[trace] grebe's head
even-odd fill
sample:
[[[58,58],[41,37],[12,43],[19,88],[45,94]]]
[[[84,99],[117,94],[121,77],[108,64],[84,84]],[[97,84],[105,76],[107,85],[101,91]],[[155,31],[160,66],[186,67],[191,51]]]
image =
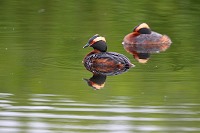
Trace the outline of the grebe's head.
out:
[[[133,29],[133,32],[136,32],[140,34],[151,34],[151,30],[149,26],[145,23],[141,23],[143,24],[140,24]]]
[[[89,39],[87,43],[83,48],[89,47],[89,46],[94,48],[95,49],[96,49],[102,52],[106,52],[107,51],[107,47],[105,38],[101,36],[100,36],[97,34],[94,35],[94,36]]]

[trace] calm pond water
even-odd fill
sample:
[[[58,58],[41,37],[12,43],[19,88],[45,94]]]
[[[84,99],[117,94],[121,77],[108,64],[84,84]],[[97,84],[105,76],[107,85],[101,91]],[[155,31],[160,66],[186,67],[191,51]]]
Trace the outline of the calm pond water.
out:
[[[176,1],[167,0],[159,1],[104,1],[79,1],[69,0],[65,1],[55,0],[46,1],[4,0],[0,0],[0,7],[0,106],[0,133],[49,133],[62,132],[73,133],[77,132],[118,133],[146,132],[177,133],[200,132],[200,62],[200,49],[199,45],[200,41],[200,22],[200,2],[188,0]],[[106,37],[108,44],[108,51],[114,51],[126,55],[136,67],[130,69],[129,71],[117,76],[108,76],[106,80],[105,87],[100,90],[94,90],[82,79],[89,78],[93,75],[83,67],[82,61],[85,55],[93,49],[89,48],[85,49],[82,48],[91,36],[97,33]],[[131,55],[124,50],[121,43],[125,35],[131,32],[134,27],[143,22],[148,23],[152,30],[168,35],[172,40],[172,46],[165,52],[158,54],[153,54],[147,64],[140,64],[133,59]]]

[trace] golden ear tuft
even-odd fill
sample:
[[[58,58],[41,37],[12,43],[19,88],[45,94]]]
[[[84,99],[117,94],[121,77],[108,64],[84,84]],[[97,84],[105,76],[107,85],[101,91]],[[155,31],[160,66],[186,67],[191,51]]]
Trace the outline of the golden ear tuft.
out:
[[[150,27],[145,23],[141,23],[143,24],[140,24],[134,28],[134,32],[135,30],[136,32],[140,30],[141,28],[145,28],[150,29]]]
[[[105,37],[102,37],[100,36],[96,38],[93,40],[95,42],[102,41],[106,42]]]

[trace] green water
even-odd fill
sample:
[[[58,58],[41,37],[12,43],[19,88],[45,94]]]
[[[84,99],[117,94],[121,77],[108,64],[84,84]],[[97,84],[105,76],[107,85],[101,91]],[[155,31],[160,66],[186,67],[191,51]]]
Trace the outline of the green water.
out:
[[[199,15],[200,9],[200,2],[188,0],[176,1],[167,0],[159,1],[122,1],[118,0],[114,1],[99,1],[45,0],[38,1],[12,0],[1,0],[0,3],[0,117],[0,132],[4,133],[27,132],[34,133],[43,132],[47,133],[64,132],[70,133],[79,132],[96,132],[100,133],[111,132],[120,133],[143,132],[159,132],[163,133],[172,132],[200,132],[200,85],[199,81],[200,77],[200,49],[199,45],[200,41],[199,35],[200,19]],[[83,78],[89,78],[93,75],[83,67],[82,61],[85,55],[91,51],[91,48],[84,49],[82,48],[90,37],[97,33],[106,37],[108,45],[108,51],[113,51],[126,55],[136,67],[132,68],[127,72],[117,76],[108,76],[104,88],[96,92],[84,82]],[[133,59],[131,55],[124,50],[121,43],[124,36],[132,31],[134,27],[143,22],[148,23],[151,29],[162,34],[167,34],[173,42],[170,48],[165,52],[153,55],[147,64],[140,64]]]

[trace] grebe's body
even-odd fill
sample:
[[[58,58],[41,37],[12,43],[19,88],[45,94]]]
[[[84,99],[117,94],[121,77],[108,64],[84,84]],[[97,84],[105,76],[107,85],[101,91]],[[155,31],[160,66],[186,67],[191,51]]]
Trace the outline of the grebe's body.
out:
[[[135,35],[131,33],[127,35],[124,39],[124,40],[123,44],[125,49],[130,53],[133,53],[131,52],[135,51],[139,53],[158,53],[165,50],[170,47],[171,41],[168,36],[164,35],[162,35],[158,33],[152,31],[151,34],[145,34]]]
[[[113,75],[117,75],[122,73],[126,71],[131,67],[133,66],[128,58],[121,54],[114,52],[98,52],[94,53],[94,51],[90,53],[84,58],[84,66],[85,66],[87,70],[91,71],[93,73],[105,75],[109,76]]]

